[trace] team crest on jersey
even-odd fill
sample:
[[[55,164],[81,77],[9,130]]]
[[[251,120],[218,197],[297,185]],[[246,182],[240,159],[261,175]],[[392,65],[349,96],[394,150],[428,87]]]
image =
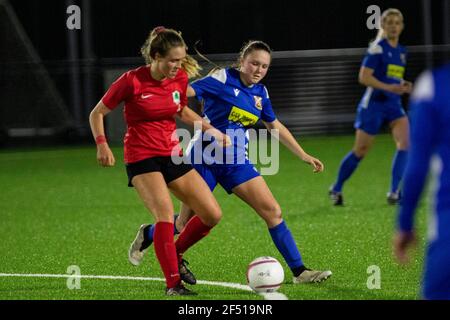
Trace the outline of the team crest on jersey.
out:
[[[262,97],[256,96],[254,96],[255,102],[255,107],[260,110],[262,110]]]
[[[179,91],[174,91],[172,92],[173,102],[176,104],[180,104],[181,100],[180,99],[180,95]]]
[[[400,58],[403,64],[406,64],[406,54],[402,53],[401,55],[400,53]]]

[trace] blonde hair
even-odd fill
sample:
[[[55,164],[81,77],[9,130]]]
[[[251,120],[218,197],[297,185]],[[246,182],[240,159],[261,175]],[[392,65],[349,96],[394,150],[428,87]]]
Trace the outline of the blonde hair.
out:
[[[153,29],[141,48],[141,53],[147,64],[151,64],[154,60],[157,53],[163,57],[165,57],[172,48],[177,47],[187,47],[181,35],[181,32],[160,26]],[[189,78],[191,78],[199,76],[201,68],[196,60],[189,55],[188,54],[182,62],[181,66],[186,72]]]
[[[403,15],[399,9],[394,8],[390,8],[386,10],[382,13],[382,14],[379,21],[379,29],[376,38],[371,42],[373,43],[377,43],[377,42],[385,37],[385,33],[383,28],[382,27],[383,24],[388,16],[395,15],[401,18],[402,22],[404,20]]]

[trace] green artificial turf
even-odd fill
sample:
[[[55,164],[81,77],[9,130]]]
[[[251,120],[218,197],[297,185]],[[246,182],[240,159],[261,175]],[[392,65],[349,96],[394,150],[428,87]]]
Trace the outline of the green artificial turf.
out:
[[[223,211],[223,219],[210,235],[190,249],[185,256],[198,279],[203,280],[246,284],[246,268],[249,262],[260,256],[273,256],[281,262],[285,270],[285,282],[279,290],[290,299],[418,299],[419,294],[425,242],[426,202],[422,204],[417,215],[419,245],[409,266],[401,267],[396,264],[391,254],[391,242],[396,214],[395,207],[387,205],[385,197],[390,181],[390,169],[394,146],[389,135],[379,135],[375,146],[346,185],[344,191],[346,207],[333,207],[327,196],[328,187],[334,181],[341,158],[351,149],[353,141],[351,136],[305,138],[299,140],[305,150],[323,161],[326,170],[322,173],[313,175],[311,168],[298,160],[284,148],[280,146],[280,167],[277,175],[264,177],[281,207],[284,217],[300,249],[304,261],[309,268],[331,269],[333,276],[321,284],[293,285],[290,271],[272,242],[264,222],[241,200],[218,187],[214,193]],[[141,224],[153,221],[133,189],[126,186],[127,180],[123,164],[121,147],[113,148],[117,163],[112,169],[97,166],[95,146],[24,150],[9,150],[0,152],[1,177],[0,182],[0,274],[67,274],[67,268],[72,265],[79,266],[82,275],[100,275],[163,278],[152,247],[140,267],[133,267],[127,260],[127,250]],[[66,278],[31,277],[0,277],[0,299],[166,299],[163,282],[110,279],[80,279],[80,289],[68,290]],[[263,297],[243,290],[197,283],[193,288],[199,295],[194,299],[221,299],[225,300],[258,299]],[[368,289],[367,282],[371,275],[367,271],[371,265],[379,266],[381,273],[381,289]],[[174,198],[175,208],[180,206]]]

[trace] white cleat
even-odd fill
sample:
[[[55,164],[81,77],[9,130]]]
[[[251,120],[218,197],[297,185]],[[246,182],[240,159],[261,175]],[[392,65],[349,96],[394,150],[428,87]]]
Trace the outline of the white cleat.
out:
[[[387,196],[387,200],[388,204],[393,205],[394,205],[398,204],[401,198],[400,192],[388,192],[386,196]]]
[[[327,279],[332,275],[332,272],[328,270],[326,271],[321,271],[305,269],[299,276],[293,278],[293,282],[294,284],[305,283],[319,283],[326,280]]]
[[[142,250],[142,246],[144,241],[144,228],[145,228],[150,225],[148,224],[142,224],[139,229],[137,233],[136,237],[130,246],[128,253],[128,259],[133,266],[137,266],[141,263],[144,256],[148,249],[148,247]]]

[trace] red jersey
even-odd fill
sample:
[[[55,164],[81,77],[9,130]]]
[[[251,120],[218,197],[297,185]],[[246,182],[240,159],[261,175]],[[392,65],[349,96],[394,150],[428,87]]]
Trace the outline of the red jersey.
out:
[[[127,126],[127,131],[124,138],[124,157],[125,163],[133,163],[147,158],[161,156],[170,156],[181,152],[178,137],[172,141],[171,137],[176,129],[175,114],[188,104],[186,93],[188,82],[188,76],[184,70],[180,69],[174,79],[167,78],[162,81],[153,79],[148,66],[143,66],[126,72],[114,82],[102,98],[102,102],[110,109],[114,109],[120,102],[125,101],[124,116]]]

